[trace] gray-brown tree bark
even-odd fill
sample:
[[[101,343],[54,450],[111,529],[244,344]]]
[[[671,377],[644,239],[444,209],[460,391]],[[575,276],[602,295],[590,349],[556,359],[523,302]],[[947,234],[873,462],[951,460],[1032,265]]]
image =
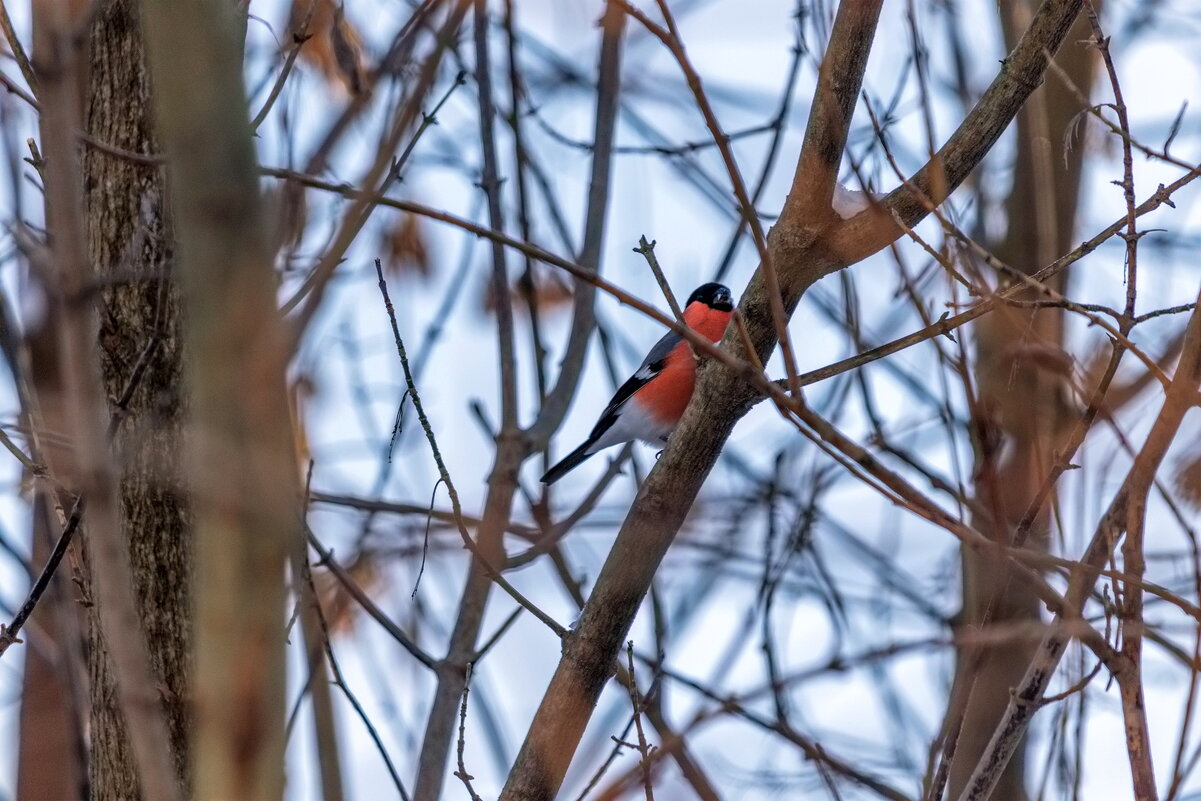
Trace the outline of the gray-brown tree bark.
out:
[[[91,158],[84,168],[79,134],[88,129],[104,141],[135,152],[154,147],[148,126],[148,97],[134,3],[113,2],[91,10],[79,4],[35,4],[35,61],[39,78],[48,239],[40,270],[48,303],[46,336],[57,344],[52,351],[35,335],[29,340],[36,398],[34,444],[45,458],[58,507],[65,510],[80,493],[86,518],[81,528],[81,588],[89,619],[88,667],[91,704],[90,797],[118,799],[177,795],[186,776],[186,635],[189,619],[184,514],[167,470],[180,443],[171,421],[178,416],[178,361],[170,331],[173,315],[159,269],[165,263],[157,171],[137,175],[123,159],[116,167]]]
[[[182,787],[188,787],[188,709],[191,632],[191,554],[190,515],[177,474],[184,410],[178,292],[175,283],[163,168],[118,157],[93,147],[86,149],[83,163],[88,253],[97,277],[108,285],[99,300],[101,369],[112,412],[119,419],[112,445],[121,473],[121,509],[142,623],[169,728],[172,759]],[[139,18],[139,4],[133,0],[115,0],[97,5],[91,32],[91,54],[84,129],[91,137],[129,152],[151,154],[159,151],[153,118],[152,93]],[[115,692],[117,677],[100,638],[94,613],[91,628],[92,739],[91,782],[96,799],[126,799],[139,797],[135,768]]]

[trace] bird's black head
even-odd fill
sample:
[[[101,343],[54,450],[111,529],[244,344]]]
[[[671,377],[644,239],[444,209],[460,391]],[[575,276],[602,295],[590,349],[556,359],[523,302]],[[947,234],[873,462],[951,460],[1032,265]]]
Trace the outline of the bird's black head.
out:
[[[719,283],[706,283],[697,288],[689,297],[686,306],[699,301],[710,307],[720,311],[729,312],[733,310],[732,296],[729,288]]]

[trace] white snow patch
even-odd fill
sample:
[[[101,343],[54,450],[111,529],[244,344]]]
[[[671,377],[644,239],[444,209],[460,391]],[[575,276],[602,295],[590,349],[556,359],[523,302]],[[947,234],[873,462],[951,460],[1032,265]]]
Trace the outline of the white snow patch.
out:
[[[861,191],[848,189],[840,183],[836,183],[832,200],[832,209],[844,220],[848,220],[869,208],[873,196]],[[876,194],[873,199],[879,200],[883,195]]]

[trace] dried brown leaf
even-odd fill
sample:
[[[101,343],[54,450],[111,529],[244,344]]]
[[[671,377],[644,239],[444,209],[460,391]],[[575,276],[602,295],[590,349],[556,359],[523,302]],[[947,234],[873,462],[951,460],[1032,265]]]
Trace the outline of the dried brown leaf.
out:
[[[385,257],[384,263],[390,274],[400,276],[407,272],[415,272],[424,277],[430,275],[432,266],[429,250],[426,243],[423,227],[417,215],[405,214],[398,217],[396,224],[385,232],[382,250]]]
[[[361,48],[358,35],[345,19],[343,7],[339,5],[336,11],[334,23],[331,30],[332,47],[338,72],[350,92],[356,95],[362,91]]]
[[[359,606],[340,579],[329,570],[314,570],[313,579],[322,610],[332,634],[352,633]],[[370,596],[380,587],[380,574],[377,555],[372,551],[359,551],[344,568],[356,585]]]
[[[334,0],[317,0],[300,52],[301,58],[314,67],[333,85],[355,94],[361,92],[364,62],[362,54],[362,39],[352,24],[345,18],[342,5]],[[290,27],[294,36],[298,36],[311,0],[293,0],[290,15]]]
[[[1198,442],[1178,463],[1174,483],[1179,496],[1195,510],[1201,510],[1201,442]]]
[[[540,314],[559,309],[571,303],[573,295],[571,286],[555,274],[548,271],[535,271],[532,281],[532,294]],[[527,298],[531,291],[520,280],[509,287],[510,302],[516,311],[528,311],[530,306]],[[497,307],[493,286],[490,281],[486,284],[482,299],[483,309],[490,314],[495,314]]]
[[[312,455],[304,421],[304,409],[306,402],[314,396],[316,389],[315,384],[310,376],[301,374],[295,381],[291,382],[288,388],[288,400],[293,430],[294,447],[298,465],[302,478],[307,472]]]

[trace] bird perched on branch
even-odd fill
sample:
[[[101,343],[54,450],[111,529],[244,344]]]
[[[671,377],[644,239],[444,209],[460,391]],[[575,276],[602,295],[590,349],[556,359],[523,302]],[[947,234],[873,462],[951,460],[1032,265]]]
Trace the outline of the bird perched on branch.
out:
[[[540,481],[551,485],[592,455],[607,447],[636,439],[662,446],[681,418],[693,393],[696,373],[696,363],[688,343],[680,334],[670,331],[653,346],[638,369],[617,391],[603,412],[588,438],[576,449],[547,471]],[[714,343],[721,339],[733,312],[732,296],[728,287],[718,283],[705,283],[692,293],[683,312],[684,323]]]

